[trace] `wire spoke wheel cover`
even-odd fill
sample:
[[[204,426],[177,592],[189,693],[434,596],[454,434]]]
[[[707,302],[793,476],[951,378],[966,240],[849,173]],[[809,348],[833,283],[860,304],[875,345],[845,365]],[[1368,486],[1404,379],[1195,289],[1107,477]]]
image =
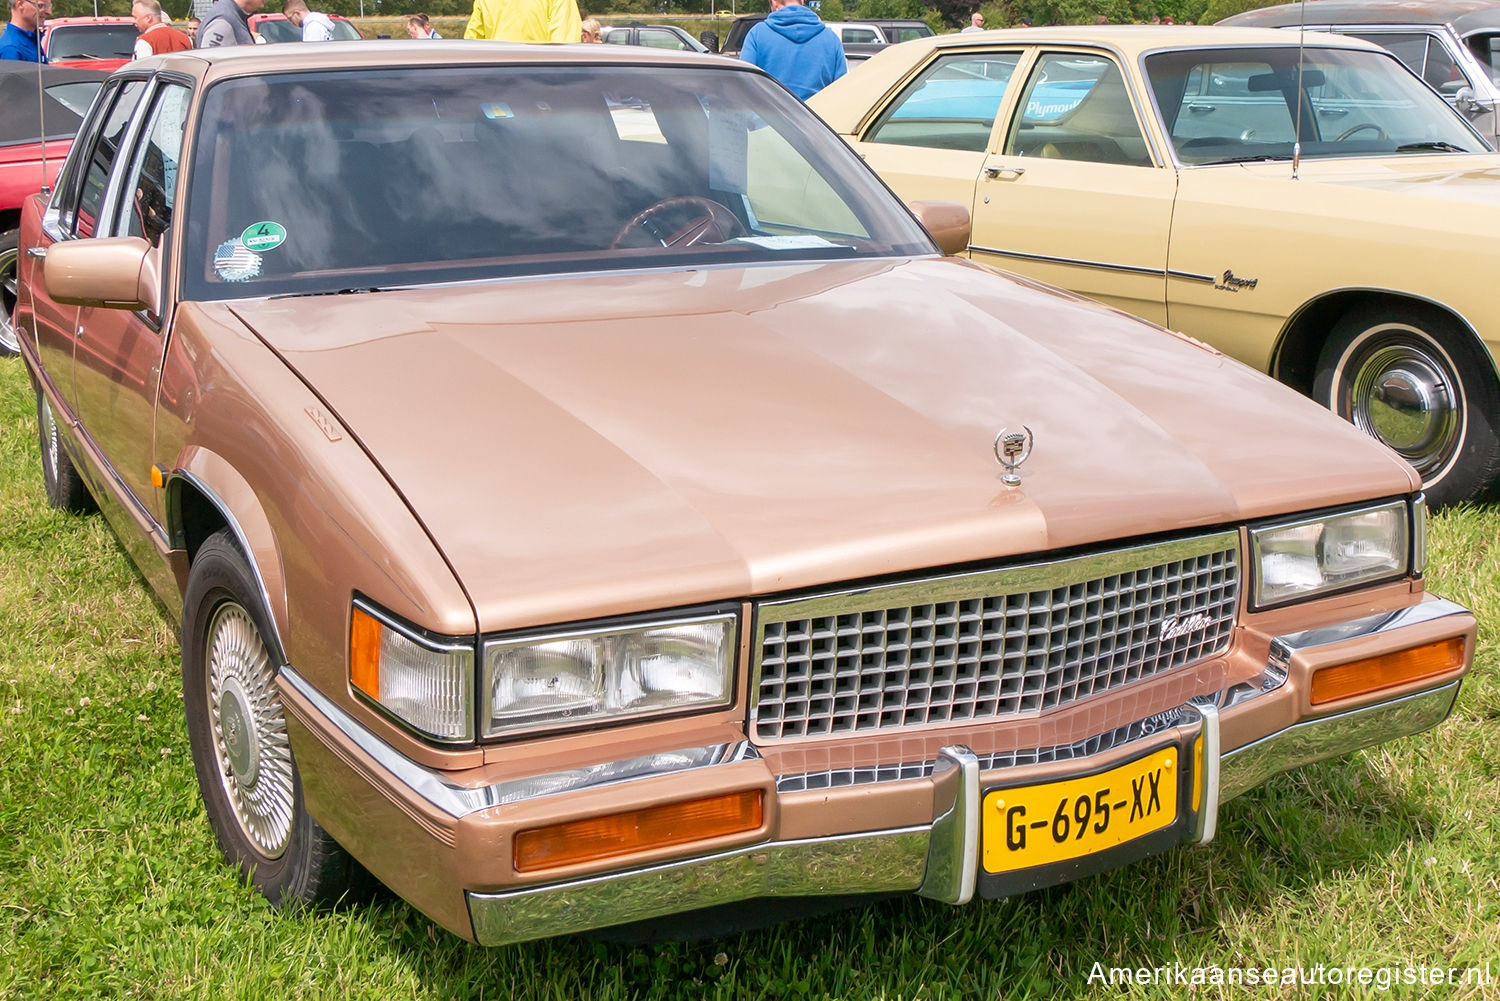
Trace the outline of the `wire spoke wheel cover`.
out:
[[[215,609],[206,633],[207,696],[213,748],[222,787],[240,829],[256,850],[272,860],[284,854],[291,838],[294,812],[292,759],[284,711],[275,687],[271,659],[248,612],[236,602],[226,600]]]
[[[60,453],[60,434],[53,411],[44,396],[39,396],[39,407],[43,456],[46,474],[49,480],[55,479]]]
[[[14,311],[17,300],[18,251],[13,238],[9,241],[0,240],[0,355],[13,355],[19,353],[19,341],[14,325]]]

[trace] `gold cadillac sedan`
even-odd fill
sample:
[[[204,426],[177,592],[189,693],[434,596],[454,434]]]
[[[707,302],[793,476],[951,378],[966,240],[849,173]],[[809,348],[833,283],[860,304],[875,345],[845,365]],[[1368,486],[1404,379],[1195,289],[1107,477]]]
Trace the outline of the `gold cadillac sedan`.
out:
[[[1500,259],[1500,158],[1442,98],[1385,51],[1363,42],[1312,33],[1302,48],[1293,32],[1246,29],[1125,27],[1039,29],[953,35],[894,46],[814,97],[810,103],[904,199],[954,199],[973,211],[970,257],[1078,292],[1201,339],[1310,396],[1393,448],[1421,472],[1430,502],[1442,504],[1492,493],[1500,473],[1500,391],[1494,354],[1500,346],[1500,305],[1483,278]]]
[[[99,507],[181,631],[184,711],[206,815],[226,859],[278,905],[336,900],[369,872],[452,932],[488,945],[659,919],[748,921],[745,909],[903,891],[954,904],[1046,886],[1214,836],[1221,804],[1289,768],[1436,726],[1451,709],[1474,652],[1474,616],[1425,590],[1425,504],[1412,467],[1306,399],[1201,344],[1065,293],[946,255],[968,243],[967,212],[949,203],[905,207],[805,107],[754,66],[637,47],[373,42],[195,51],[135,62],[106,81],[51,195],[26,204],[16,316],[20,350],[36,391],[44,490],[56,506]]]

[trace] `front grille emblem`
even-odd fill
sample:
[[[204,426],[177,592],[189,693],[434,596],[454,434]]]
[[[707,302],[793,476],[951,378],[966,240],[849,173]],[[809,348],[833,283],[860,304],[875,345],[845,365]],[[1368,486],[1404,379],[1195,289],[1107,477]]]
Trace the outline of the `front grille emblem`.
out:
[[[1160,630],[1160,642],[1166,642],[1186,636],[1207,629],[1213,625],[1213,620],[1207,615],[1199,613],[1186,616],[1167,616],[1162,622]]]
[[[1025,462],[1031,453],[1034,441],[1034,437],[1030,428],[1023,425],[1020,431],[1013,432],[1006,428],[1001,429],[994,440],[994,451],[997,459],[1006,471],[1001,480],[1007,486],[1020,485],[1021,478],[1017,470],[1020,465]]]

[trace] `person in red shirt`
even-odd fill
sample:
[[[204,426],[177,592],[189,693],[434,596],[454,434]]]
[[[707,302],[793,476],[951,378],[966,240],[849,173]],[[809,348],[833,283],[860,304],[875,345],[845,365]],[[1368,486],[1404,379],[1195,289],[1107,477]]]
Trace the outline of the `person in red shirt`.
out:
[[[134,0],[131,9],[131,16],[140,34],[134,46],[133,57],[137,59],[166,52],[187,50],[193,48],[193,42],[185,33],[162,22],[162,9],[158,0]]]

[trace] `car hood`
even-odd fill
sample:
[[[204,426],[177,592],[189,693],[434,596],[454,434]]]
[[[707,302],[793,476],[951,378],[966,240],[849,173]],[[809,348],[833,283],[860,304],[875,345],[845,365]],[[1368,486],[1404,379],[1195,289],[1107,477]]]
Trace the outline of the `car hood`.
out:
[[[1325,161],[1303,161],[1298,171],[1303,186],[1324,184],[1350,189],[1366,189],[1392,195],[1420,197],[1472,204],[1500,205],[1500,154],[1412,154],[1403,156],[1360,158]],[[1288,176],[1291,168],[1287,162],[1237,165],[1230,170],[1248,172],[1262,178],[1280,179]],[[1400,219],[1404,225],[1411,220]]]
[[[1208,348],[1066,294],[950,258],[501,281],[466,287],[238,302],[232,310],[306,379],[406,498],[469,591],[484,631],[746,596],[1213,525],[1411,490],[1415,475],[1389,452],[1291,391]],[[1018,487],[1004,486],[993,446],[998,431],[1025,427],[1035,442]]]

